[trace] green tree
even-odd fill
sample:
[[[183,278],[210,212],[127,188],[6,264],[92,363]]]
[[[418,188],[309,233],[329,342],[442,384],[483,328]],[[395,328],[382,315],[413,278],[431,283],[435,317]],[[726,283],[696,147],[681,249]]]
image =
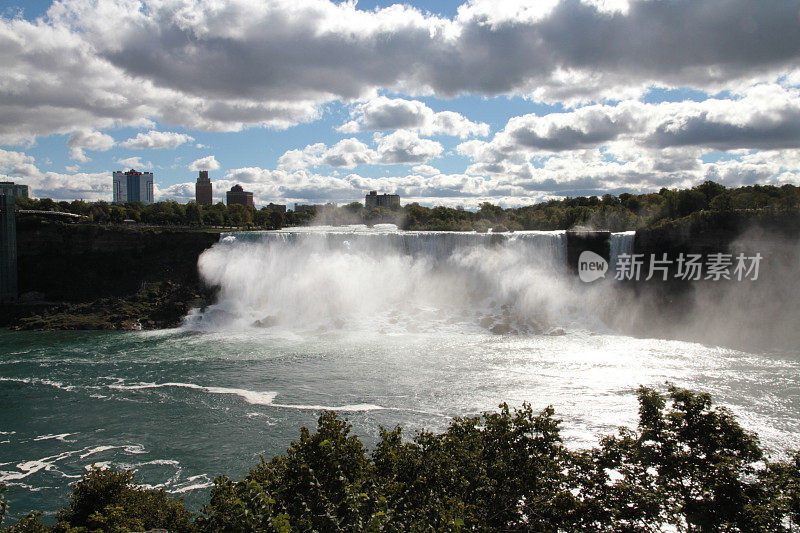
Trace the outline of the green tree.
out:
[[[192,225],[203,225],[203,212],[202,207],[195,202],[192,201],[187,204],[185,208],[185,223]]]
[[[133,472],[93,468],[75,486],[68,506],[58,513],[56,530],[73,533],[84,532],[110,532],[143,530],[161,528],[176,532],[190,531],[191,526],[191,513],[184,508],[182,501],[169,497],[164,490],[143,489],[135,485],[135,478]]]
[[[4,494],[7,490],[4,484],[0,484],[0,524],[2,524],[3,520],[8,509],[8,500],[4,498]]]

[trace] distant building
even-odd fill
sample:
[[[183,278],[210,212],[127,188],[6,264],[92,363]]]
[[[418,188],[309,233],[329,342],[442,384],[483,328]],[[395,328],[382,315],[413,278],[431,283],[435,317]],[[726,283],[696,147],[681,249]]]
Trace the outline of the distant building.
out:
[[[29,198],[29,190],[27,185],[20,185],[13,182],[8,182],[4,181],[0,183],[0,195],[5,195],[14,197],[18,197]]]
[[[196,203],[199,205],[212,205],[213,201],[212,194],[212,184],[208,176],[208,171],[199,171],[199,176],[196,183]]]
[[[324,209],[328,209],[337,207],[337,203],[315,204],[302,204],[294,203],[294,213],[311,213],[318,212]]]
[[[365,198],[365,207],[387,207],[400,206],[400,196],[396,194],[382,194],[378,195],[376,191],[370,191]]]
[[[231,190],[226,193],[227,205],[235,205],[235,204],[254,207],[253,198],[253,192],[244,191],[240,184],[232,186]]]
[[[4,190],[9,191],[13,194],[0,194],[0,301],[12,301],[17,298],[18,288],[17,254],[16,231],[16,218],[14,209],[15,199],[13,188]]]
[[[268,210],[282,213],[286,213],[287,207],[286,205],[279,204],[269,203],[266,207]]]
[[[113,199],[112,203],[116,204],[137,201],[149,206],[153,201],[153,173],[149,172],[140,172],[133,169],[126,172],[118,171],[113,173]]]

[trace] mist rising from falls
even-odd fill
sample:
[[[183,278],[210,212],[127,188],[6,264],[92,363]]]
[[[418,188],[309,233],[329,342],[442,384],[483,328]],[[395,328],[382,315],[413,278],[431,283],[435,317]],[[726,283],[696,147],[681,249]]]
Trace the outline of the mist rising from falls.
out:
[[[566,236],[564,232],[519,232],[511,234],[487,234],[444,232],[403,232],[385,228],[376,230],[331,228],[326,230],[237,233],[229,235],[199,257],[199,271],[206,283],[219,288],[217,303],[202,312],[196,311],[187,316],[186,327],[207,330],[242,330],[260,328],[282,331],[315,333],[331,331],[397,334],[446,331],[461,332],[491,332],[501,334],[559,334],[568,329],[606,330],[593,308],[610,284],[582,285],[566,268]]]

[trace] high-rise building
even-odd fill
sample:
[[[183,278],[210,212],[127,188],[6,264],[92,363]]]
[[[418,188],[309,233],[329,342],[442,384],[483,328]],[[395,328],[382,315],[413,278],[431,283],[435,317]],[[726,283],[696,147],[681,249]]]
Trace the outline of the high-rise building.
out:
[[[196,183],[196,203],[199,205],[210,205],[213,203],[212,192],[212,184],[208,176],[208,171],[202,170],[198,172],[200,173]]]
[[[22,185],[11,182],[4,181],[0,183],[0,195],[7,195],[15,197],[29,198],[29,190],[27,185]]]
[[[365,197],[365,207],[387,207],[400,206],[400,196],[396,194],[384,194],[378,195],[376,191],[370,191]]]
[[[237,204],[247,206],[254,207],[253,198],[253,192],[244,191],[242,186],[237,184],[232,187],[231,190],[226,193],[227,205],[232,205]]]
[[[18,290],[17,253],[16,232],[16,216],[14,211],[15,199],[14,194],[0,194],[0,301],[12,301],[16,299]]]
[[[126,172],[118,171],[113,173],[113,203],[121,203],[139,201],[146,205],[153,204],[153,173],[149,172],[139,172],[132,169]]]

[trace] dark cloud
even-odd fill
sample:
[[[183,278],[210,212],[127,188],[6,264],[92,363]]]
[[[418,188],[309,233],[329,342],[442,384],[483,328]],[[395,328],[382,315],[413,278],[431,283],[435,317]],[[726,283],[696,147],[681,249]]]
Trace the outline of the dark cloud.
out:
[[[662,123],[646,138],[645,142],[658,147],[687,146],[703,146],[721,150],[750,149],[756,148],[769,149],[796,148],[800,147],[800,109],[780,115],[776,120],[761,124],[723,122],[710,117],[705,113],[679,121]]]

